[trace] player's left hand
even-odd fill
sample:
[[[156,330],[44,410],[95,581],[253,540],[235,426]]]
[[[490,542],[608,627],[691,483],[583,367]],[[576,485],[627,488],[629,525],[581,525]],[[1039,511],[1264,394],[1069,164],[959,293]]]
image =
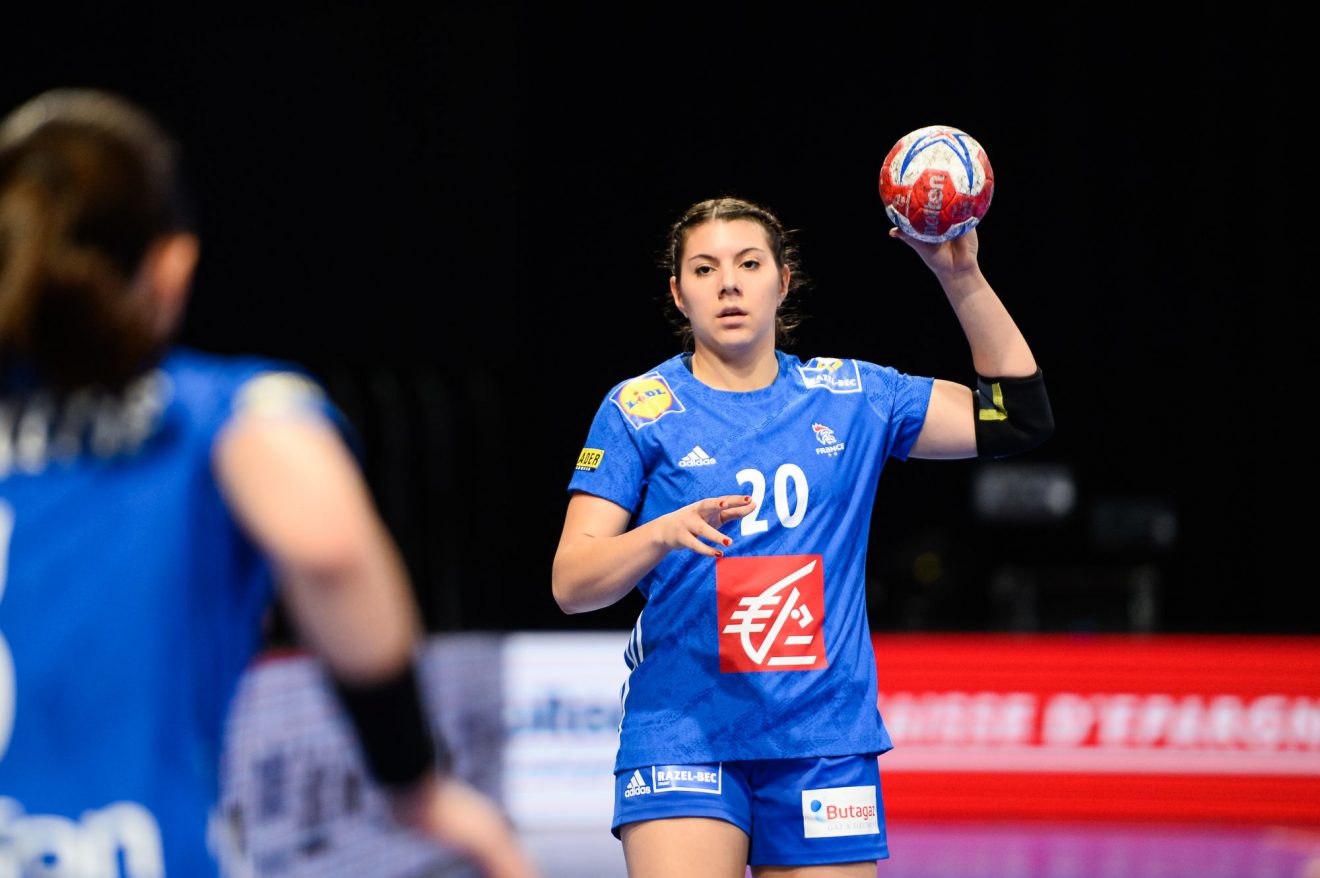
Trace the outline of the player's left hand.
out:
[[[941,281],[954,278],[963,273],[979,270],[978,263],[978,253],[979,245],[977,230],[973,228],[957,238],[937,243],[924,242],[903,233],[895,226],[889,230],[889,237],[901,240],[917,252],[927,266]]]

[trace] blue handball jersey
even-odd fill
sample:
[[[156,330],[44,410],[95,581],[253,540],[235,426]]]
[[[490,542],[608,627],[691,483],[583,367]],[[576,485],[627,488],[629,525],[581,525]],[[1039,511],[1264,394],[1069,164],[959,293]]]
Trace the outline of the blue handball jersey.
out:
[[[274,597],[271,571],[228,512],[212,473],[212,449],[219,429],[242,406],[335,414],[314,381],[284,365],[255,358],[223,358],[180,349],[116,398],[77,395],[56,406],[38,394],[0,396],[0,874],[96,875],[100,878],[194,878],[218,873],[208,842],[208,822],[216,799],[224,715],[241,674],[261,644],[262,618]]]
[[[869,525],[878,477],[887,458],[905,459],[925,419],[933,381],[867,362],[817,357],[806,363],[777,351],[779,373],[770,387],[748,392],[717,391],[696,380],[679,356],[612,388],[596,415],[568,488],[598,496],[633,512],[638,525],[704,498],[734,494],[753,497],[754,512],[721,528],[733,541],[719,560],[682,549],[670,552],[637,586],[647,601],[629,640],[616,771],[657,763],[682,764],[885,752],[893,747],[877,708],[877,679],[866,609],[864,578]]]

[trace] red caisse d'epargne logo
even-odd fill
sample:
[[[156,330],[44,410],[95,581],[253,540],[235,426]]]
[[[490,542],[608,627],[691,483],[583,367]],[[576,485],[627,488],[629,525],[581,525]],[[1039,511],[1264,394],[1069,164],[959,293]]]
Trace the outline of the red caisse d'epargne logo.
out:
[[[814,670],[828,666],[823,635],[824,607],[823,560],[821,555],[718,558],[716,562],[717,601],[719,622],[720,670],[726,672]]]

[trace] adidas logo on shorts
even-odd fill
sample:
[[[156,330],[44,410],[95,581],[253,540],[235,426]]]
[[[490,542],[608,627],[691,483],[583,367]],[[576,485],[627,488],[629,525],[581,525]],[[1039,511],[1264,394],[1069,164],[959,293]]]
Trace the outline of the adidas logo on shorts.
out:
[[[681,467],[689,467],[713,465],[717,463],[716,459],[709,456],[699,445],[695,447],[677,463]]]
[[[649,794],[652,792],[651,788],[644,779],[639,770],[634,770],[632,777],[629,780],[624,792],[624,798],[630,798],[638,795]]]

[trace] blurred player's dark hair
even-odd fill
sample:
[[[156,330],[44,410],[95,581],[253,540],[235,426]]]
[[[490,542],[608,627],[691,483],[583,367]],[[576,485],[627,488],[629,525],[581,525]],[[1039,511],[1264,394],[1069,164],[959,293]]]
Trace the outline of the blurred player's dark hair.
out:
[[[90,89],[54,89],[32,99],[0,121],[0,383],[13,384],[15,367],[35,369],[37,383],[64,391],[91,384],[116,389],[151,365],[161,346],[150,301],[134,292],[135,276],[149,248],[165,234],[191,228],[174,140],[144,110],[117,96]]]

